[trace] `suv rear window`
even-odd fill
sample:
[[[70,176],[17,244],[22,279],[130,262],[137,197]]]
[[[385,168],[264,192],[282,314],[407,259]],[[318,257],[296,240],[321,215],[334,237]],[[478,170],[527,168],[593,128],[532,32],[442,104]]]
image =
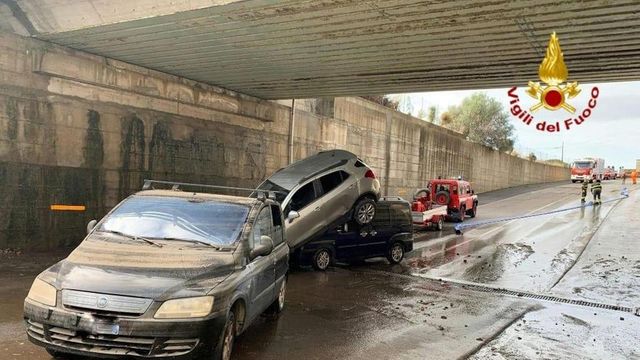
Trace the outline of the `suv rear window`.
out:
[[[410,224],[412,221],[412,216],[410,208],[408,206],[400,204],[394,204],[390,207],[392,219],[393,223],[399,223]]]
[[[332,173],[331,173],[321,177],[319,180],[322,187],[323,193],[327,193],[338,187],[342,182],[350,176],[345,171],[337,171]]]

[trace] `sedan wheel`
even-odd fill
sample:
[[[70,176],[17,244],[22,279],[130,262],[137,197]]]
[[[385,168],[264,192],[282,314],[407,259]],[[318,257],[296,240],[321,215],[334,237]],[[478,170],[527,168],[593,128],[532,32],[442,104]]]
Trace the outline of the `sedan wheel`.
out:
[[[397,264],[401,262],[404,257],[404,248],[402,244],[400,243],[394,243],[390,249],[387,257],[388,261],[392,264]]]
[[[313,267],[317,270],[323,271],[327,269],[331,262],[331,256],[330,252],[326,249],[322,249],[318,251],[317,251],[313,259]]]

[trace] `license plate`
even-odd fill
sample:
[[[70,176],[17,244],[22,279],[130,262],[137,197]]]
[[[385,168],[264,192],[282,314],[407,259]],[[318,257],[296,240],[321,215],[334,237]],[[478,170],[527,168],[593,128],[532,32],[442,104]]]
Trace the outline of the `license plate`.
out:
[[[96,323],[95,329],[96,333],[101,334],[115,335],[119,335],[119,325],[117,324],[102,324],[98,323],[97,325]]]

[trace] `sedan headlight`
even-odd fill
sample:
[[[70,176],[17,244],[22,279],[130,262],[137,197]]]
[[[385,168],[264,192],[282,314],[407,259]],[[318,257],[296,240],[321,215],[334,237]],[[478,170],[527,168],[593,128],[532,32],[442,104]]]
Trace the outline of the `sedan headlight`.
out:
[[[33,283],[27,296],[30,299],[49,306],[56,306],[56,300],[57,292],[55,287],[37,278],[36,278]]]
[[[186,318],[190,318],[203,317],[207,315],[211,312],[214,300],[213,296],[204,296],[200,297],[187,298],[170,300],[164,302],[153,317],[161,319]]]

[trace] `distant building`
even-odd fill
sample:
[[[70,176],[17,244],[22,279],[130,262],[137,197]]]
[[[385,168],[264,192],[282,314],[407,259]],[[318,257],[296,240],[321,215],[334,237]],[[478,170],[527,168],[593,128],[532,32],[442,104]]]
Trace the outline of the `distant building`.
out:
[[[636,170],[639,171],[640,171],[640,159],[636,160]]]

